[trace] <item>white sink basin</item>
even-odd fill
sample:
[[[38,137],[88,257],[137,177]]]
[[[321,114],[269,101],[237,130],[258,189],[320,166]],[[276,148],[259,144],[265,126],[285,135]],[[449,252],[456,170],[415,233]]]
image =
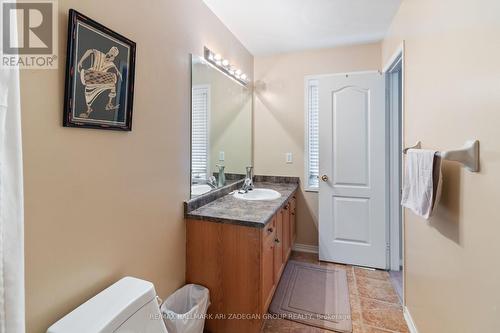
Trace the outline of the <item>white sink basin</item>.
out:
[[[234,193],[234,197],[239,199],[253,201],[268,201],[277,199],[281,197],[280,193],[274,190],[270,189],[258,188],[254,188],[253,190],[249,191],[246,193],[240,193],[236,192]]]
[[[212,189],[209,185],[205,184],[196,184],[191,186],[191,194],[194,196],[198,196],[204,194],[208,192]]]

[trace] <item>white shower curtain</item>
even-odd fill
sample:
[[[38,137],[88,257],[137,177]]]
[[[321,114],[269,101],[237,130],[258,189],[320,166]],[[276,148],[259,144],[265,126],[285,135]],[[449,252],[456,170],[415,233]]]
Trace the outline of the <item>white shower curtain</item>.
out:
[[[20,94],[19,77],[19,68],[0,68],[0,333],[25,333],[24,296],[24,265],[23,198],[22,149],[21,140]]]

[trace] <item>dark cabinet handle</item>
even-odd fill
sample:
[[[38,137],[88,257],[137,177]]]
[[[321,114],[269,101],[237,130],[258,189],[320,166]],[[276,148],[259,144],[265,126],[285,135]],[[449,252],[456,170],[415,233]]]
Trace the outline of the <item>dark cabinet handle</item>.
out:
[[[275,240],[275,243],[279,244],[280,242],[280,241],[277,237]]]
[[[273,231],[273,228],[271,227],[266,230],[270,233],[274,232]]]

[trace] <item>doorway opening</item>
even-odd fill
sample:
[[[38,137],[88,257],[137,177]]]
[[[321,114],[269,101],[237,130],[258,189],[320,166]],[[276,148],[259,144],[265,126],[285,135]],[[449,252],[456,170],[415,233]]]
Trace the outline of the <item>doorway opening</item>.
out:
[[[404,64],[403,45],[401,46],[381,72],[362,72],[308,76],[305,81],[316,80],[318,89],[319,147],[319,221],[319,260],[382,269],[388,271],[401,302],[404,303],[404,220],[403,211],[400,205],[403,173]],[[369,91],[372,105],[368,105],[366,95]],[[367,173],[377,171],[377,174]]]
[[[404,77],[404,49],[402,45],[390,60],[384,70],[386,77],[386,101],[388,121],[388,169],[389,189],[388,193],[389,215],[389,231],[390,249],[389,253],[390,273],[391,280],[398,295],[404,305],[404,234],[403,211],[400,204],[401,200],[403,173],[403,139]]]

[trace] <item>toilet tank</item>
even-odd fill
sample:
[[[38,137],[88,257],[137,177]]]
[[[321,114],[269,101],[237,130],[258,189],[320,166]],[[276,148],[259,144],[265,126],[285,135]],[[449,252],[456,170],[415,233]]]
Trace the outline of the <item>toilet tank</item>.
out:
[[[131,277],[125,277],[101,292],[68,314],[50,327],[47,331],[47,333],[167,333],[156,299],[156,294],[153,283],[147,281]]]

